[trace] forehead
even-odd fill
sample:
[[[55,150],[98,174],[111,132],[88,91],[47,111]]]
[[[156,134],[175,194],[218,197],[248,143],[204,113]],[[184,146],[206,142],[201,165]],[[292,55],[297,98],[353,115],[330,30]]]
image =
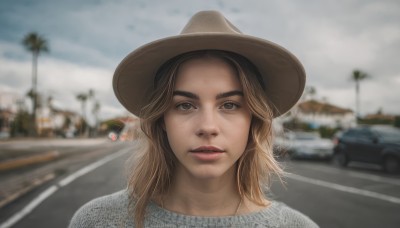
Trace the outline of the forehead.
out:
[[[226,88],[235,89],[240,89],[241,85],[238,78],[237,71],[230,64],[223,60],[219,58],[213,57],[202,57],[200,58],[192,59],[185,62],[181,64],[178,71],[176,80],[175,84],[175,88],[186,87],[195,87],[198,85],[218,85],[222,89]]]

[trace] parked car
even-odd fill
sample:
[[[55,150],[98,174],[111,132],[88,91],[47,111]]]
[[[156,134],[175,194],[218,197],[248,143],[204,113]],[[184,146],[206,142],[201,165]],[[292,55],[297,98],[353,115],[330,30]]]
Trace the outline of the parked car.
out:
[[[0,140],[5,139],[9,139],[10,137],[10,133],[8,132],[0,131]]]
[[[347,166],[348,163],[352,161],[362,162],[382,165],[385,171],[392,173],[394,172],[398,172],[400,167],[400,130],[396,128],[388,126],[360,126],[348,130],[338,137],[336,143],[334,150],[334,162],[342,166]]]
[[[276,138],[274,146],[282,155],[282,151],[286,151],[291,159],[325,159],[327,160],[331,158],[333,154],[333,149],[334,145],[332,141],[328,139],[324,139],[320,137],[319,133],[315,132],[290,132],[281,137]]]

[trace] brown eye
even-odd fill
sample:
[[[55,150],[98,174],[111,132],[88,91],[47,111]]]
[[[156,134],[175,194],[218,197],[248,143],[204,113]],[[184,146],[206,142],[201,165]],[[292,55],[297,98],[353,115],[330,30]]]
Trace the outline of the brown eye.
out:
[[[180,104],[179,104],[175,107],[179,110],[181,110],[186,111],[191,109],[195,107],[191,104],[189,103],[182,103]]]
[[[224,109],[229,110],[233,110],[239,108],[239,105],[236,104],[232,102],[227,102],[223,104],[222,107]]]

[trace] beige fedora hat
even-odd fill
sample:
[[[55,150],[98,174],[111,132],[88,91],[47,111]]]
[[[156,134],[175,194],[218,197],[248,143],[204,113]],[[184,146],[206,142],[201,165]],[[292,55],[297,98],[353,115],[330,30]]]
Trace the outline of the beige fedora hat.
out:
[[[160,66],[170,59],[178,55],[188,52],[200,50],[220,50],[233,52],[241,55],[245,57],[249,60],[257,67],[263,78],[266,95],[273,105],[274,117],[282,115],[295,105],[301,96],[304,89],[306,76],[304,69],[298,59],[286,49],[276,44],[266,40],[244,34],[230,22],[220,13],[216,11],[200,11],[192,17],[179,35],[163,38],[144,45],[136,49],[123,59],[116,69],[113,78],[113,88],[117,98],[126,109],[139,117],[143,106],[147,104],[150,95],[153,89],[155,75]]]

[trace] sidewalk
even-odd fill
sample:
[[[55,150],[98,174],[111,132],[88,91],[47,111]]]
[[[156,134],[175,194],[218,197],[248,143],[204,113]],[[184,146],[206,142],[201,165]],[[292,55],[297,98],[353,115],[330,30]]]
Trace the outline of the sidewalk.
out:
[[[70,166],[80,162],[85,157],[88,159],[99,154],[108,149],[107,145],[111,143],[107,138],[98,138],[94,139],[25,139],[11,140],[6,142],[2,141],[0,144],[0,209],[4,206],[40,185],[53,179],[67,172]]]
[[[89,146],[96,145],[100,143],[109,141],[104,137],[100,138],[89,138],[91,139],[83,138],[64,139],[54,138],[22,138],[7,140],[0,141],[0,162],[17,158],[22,157],[44,153],[46,153],[52,150],[56,150],[59,148],[63,148],[75,146]]]

